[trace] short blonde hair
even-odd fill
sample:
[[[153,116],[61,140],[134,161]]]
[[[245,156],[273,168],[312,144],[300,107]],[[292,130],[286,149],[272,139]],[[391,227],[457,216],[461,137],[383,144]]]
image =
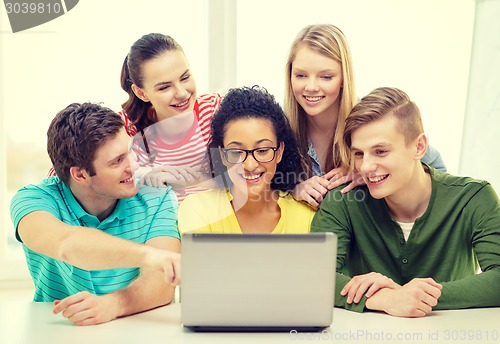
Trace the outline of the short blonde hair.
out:
[[[344,139],[346,145],[350,150],[352,142],[352,134],[362,126],[380,119],[389,114],[393,115],[398,119],[397,130],[404,135],[406,144],[408,144],[417,138],[420,134],[424,132],[420,112],[417,106],[409,97],[406,93],[399,89],[387,87],[382,87],[374,90],[366,96],[355,106],[347,117],[345,126]]]

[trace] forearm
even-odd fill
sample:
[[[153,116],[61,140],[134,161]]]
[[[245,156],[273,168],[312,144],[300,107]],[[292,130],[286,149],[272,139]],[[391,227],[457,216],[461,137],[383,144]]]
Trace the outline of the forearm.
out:
[[[116,312],[116,317],[121,317],[137,313],[165,305],[173,301],[175,287],[165,282],[164,274],[161,270],[142,271],[139,277],[127,287],[116,292],[103,296],[112,299],[113,303],[117,305]]]
[[[118,312],[117,316],[125,316],[157,307],[170,303],[174,295],[175,287],[165,281],[164,272],[157,269],[145,268],[141,270],[141,275],[133,282],[129,286],[110,295],[110,297],[115,297],[118,305]],[[178,239],[169,237],[156,237],[147,241],[146,245],[160,249],[167,250],[174,252],[180,252],[180,242]]]
[[[143,267],[149,264],[148,259],[154,249],[145,245],[137,243],[109,235],[96,229],[79,227],[72,231],[61,241],[59,246],[57,259],[86,270],[100,270],[117,268],[136,267]]]
[[[342,296],[340,292],[341,292],[344,287],[349,281],[351,278],[343,274],[337,273],[336,276],[335,300],[335,306],[354,311],[359,312],[364,312],[365,308],[366,297],[364,295],[358,304],[353,302],[351,304],[347,303],[347,296]]]
[[[32,250],[58,260],[66,262],[82,269],[91,270],[99,270],[126,267],[142,267],[147,265],[154,248],[112,236],[94,228],[71,226],[62,222],[51,214],[43,211],[37,211],[27,215],[19,222],[18,231],[25,245]]]
[[[500,290],[498,287],[500,284],[500,267],[455,281],[446,282],[440,283],[443,285],[442,294],[437,305],[434,309],[438,310],[451,309],[458,309],[480,307],[496,307],[500,306]]]

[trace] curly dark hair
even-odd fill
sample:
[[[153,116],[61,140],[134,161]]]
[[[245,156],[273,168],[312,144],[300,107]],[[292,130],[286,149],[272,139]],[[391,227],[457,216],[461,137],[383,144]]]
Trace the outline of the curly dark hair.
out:
[[[97,150],[106,142],[110,139],[114,138],[123,127],[123,123],[120,116],[110,109],[97,104],[87,102],[82,104],[76,103],[72,103],[64,109],[60,111],[52,121],[47,132],[47,151],[54,167],[57,176],[67,185],[70,178],[70,168],[76,166],[85,169],[91,176],[95,175],[95,170],[93,164]]]
[[[211,125],[211,138],[208,144],[208,153],[210,160],[213,175],[222,187],[228,187],[232,184],[227,175],[227,169],[222,162],[218,147],[223,147],[223,141],[226,128],[229,123],[239,119],[256,118],[268,120],[272,125],[275,134],[279,143],[283,142],[285,146],[282,158],[280,163],[278,163],[276,172],[271,182],[271,189],[276,190],[291,191],[300,180],[303,171],[301,166],[300,157],[294,136],[291,130],[290,124],[281,107],[276,101],[274,97],[264,88],[258,85],[250,87],[233,88],[226,94],[218,110],[214,116]]]

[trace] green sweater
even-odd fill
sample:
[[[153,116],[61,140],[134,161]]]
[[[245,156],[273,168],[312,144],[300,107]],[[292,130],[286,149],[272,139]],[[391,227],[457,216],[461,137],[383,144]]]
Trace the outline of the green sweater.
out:
[[[340,295],[341,290],[352,276],[373,272],[378,272],[392,279],[401,286],[414,278],[431,277],[443,285],[442,294],[435,309],[453,309],[477,307],[500,306],[500,202],[496,193],[489,183],[465,177],[458,177],[429,168],[432,181],[432,194],[426,212],[416,220],[407,242],[399,225],[389,214],[388,207],[384,199],[377,200],[371,197],[366,186],[360,187],[345,194],[340,193],[341,187],[331,190],[323,201],[311,224],[311,232],[335,232],[338,236],[338,247],[335,306],[362,312],[365,307],[365,297],[357,304],[346,304],[346,298]],[[476,274],[480,266],[482,273]]]

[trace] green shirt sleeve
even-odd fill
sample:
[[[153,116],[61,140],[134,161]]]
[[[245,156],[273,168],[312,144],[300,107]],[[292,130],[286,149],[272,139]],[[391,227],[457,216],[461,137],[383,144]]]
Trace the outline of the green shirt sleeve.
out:
[[[453,281],[443,283],[442,294],[435,309],[451,309],[500,306],[500,203],[498,197],[490,184],[485,184],[470,200],[463,210],[463,216],[470,219],[471,247],[475,254],[477,261],[482,272],[477,274]],[[460,252],[453,252],[459,255]]]
[[[343,287],[350,281],[351,277],[345,273],[345,264],[351,242],[352,232],[348,214],[345,203],[343,201],[343,195],[339,192],[343,186],[328,192],[319,209],[315,215],[311,224],[311,232],[332,232],[336,234],[338,238],[337,258],[336,269],[336,285],[334,299],[335,306],[359,312],[363,312],[365,308],[365,297],[357,304],[354,303],[350,304],[346,303],[347,297],[341,295],[340,293]]]

